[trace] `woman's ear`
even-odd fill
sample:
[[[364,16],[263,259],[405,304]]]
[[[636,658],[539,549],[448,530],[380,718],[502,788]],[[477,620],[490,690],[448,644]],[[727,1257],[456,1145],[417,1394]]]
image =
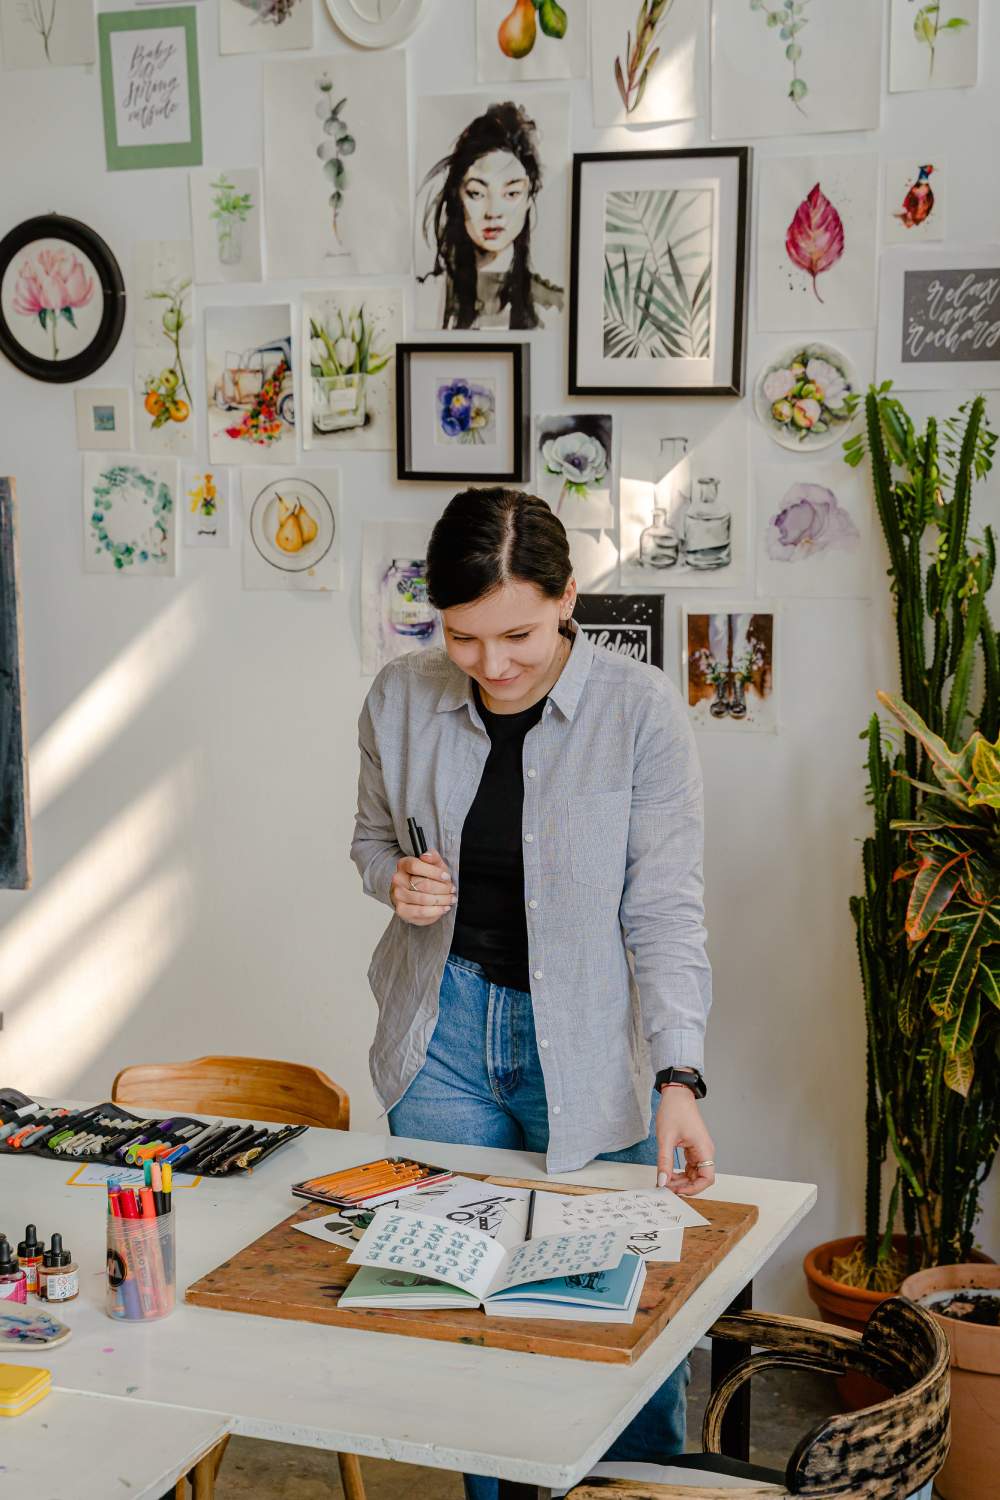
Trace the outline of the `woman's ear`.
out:
[[[577,586],[575,577],[571,577],[561,602],[561,617],[563,621],[567,621],[572,617],[577,596]]]

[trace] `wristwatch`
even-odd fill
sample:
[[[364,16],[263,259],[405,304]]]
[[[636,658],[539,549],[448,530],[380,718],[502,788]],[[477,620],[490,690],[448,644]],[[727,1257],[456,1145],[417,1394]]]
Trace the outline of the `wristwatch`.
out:
[[[655,1088],[662,1093],[663,1088],[671,1084],[681,1084],[689,1088],[697,1099],[703,1099],[707,1094],[707,1086],[701,1072],[694,1068],[682,1067],[671,1067],[657,1072],[655,1079]]]

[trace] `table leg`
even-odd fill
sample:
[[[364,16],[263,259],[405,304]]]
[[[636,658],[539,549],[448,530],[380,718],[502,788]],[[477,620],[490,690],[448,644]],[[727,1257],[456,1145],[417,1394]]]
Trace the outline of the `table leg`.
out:
[[[723,1419],[721,1433],[721,1449],[725,1456],[748,1462],[750,1454],[750,1382],[747,1382],[730,1402]],[[731,1370],[751,1354],[751,1345],[745,1341],[713,1338],[711,1358],[711,1388],[713,1392]],[[751,1309],[753,1286],[750,1281],[726,1309],[726,1314],[733,1314]]]

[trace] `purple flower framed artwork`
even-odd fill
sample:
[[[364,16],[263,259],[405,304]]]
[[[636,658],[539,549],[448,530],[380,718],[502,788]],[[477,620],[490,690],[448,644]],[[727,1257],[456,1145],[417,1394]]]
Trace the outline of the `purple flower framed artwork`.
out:
[[[870,598],[873,572],[872,535],[873,500],[868,475],[839,461],[815,462],[805,455],[794,464],[758,464],[755,477],[758,537],[757,550],[757,589],[766,597],[845,598]]]
[[[515,483],[526,482],[530,469],[529,427],[530,395],[529,388],[530,348],[527,343],[401,344],[397,346],[396,386],[397,478],[409,480],[468,480]]]
[[[0,242],[0,350],[25,374],[47,382],[66,383],[86,377],[105,363],[119,340],[124,320],[125,292],[121,272],[113,253],[97,233],[76,220],[53,214],[27,220],[10,231]]]

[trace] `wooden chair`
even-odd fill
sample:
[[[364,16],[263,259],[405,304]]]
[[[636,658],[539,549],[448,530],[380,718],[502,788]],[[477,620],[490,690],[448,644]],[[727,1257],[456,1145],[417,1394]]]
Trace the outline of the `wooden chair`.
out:
[[[315,1067],[267,1059],[233,1056],[207,1056],[184,1062],[136,1065],[120,1070],[112,1086],[112,1102],[135,1107],[148,1107],[249,1119],[262,1122],[311,1125],[331,1129],[349,1129],[350,1105],[348,1093]]]
[[[136,1065],[120,1070],[112,1086],[112,1102],[128,1106],[223,1116],[284,1124],[303,1124],[332,1129],[349,1129],[350,1095],[324,1073],[311,1066],[268,1059],[232,1056],[208,1056],[185,1062]],[[213,1500],[216,1478],[229,1441],[228,1436],[207,1453],[187,1476],[194,1500]],[[357,1455],[337,1454],[345,1500],[367,1500]],[[176,1484],[175,1500],[185,1500],[185,1479]]]
[[[568,1495],[574,1500],[733,1500],[734,1493],[751,1500],[792,1495],[821,1500],[904,1500],[929,1483],[942,1467],[949,1448],[949,1351],[946,1337],[928,1313],[903,1297],[894,1297],[877,1306],[862,1335],[812,1321],[751,1312],[725,1316],[709,1331],[716,1336],[745,1340],[766,1350],[739,1363],[711,1396],[703,1423],[704,1453],[677,1457],[666,1470],[650,1465],[603,1464]],[[729,1401],[753,1374],[770,1369],[806,1369],[838,1376],[856,1370],[876,1379],[892,1392],[888,1399],[867,1409],[828,1417],[800,1440],[782,1473],[720,1457],[722,1419]]]

